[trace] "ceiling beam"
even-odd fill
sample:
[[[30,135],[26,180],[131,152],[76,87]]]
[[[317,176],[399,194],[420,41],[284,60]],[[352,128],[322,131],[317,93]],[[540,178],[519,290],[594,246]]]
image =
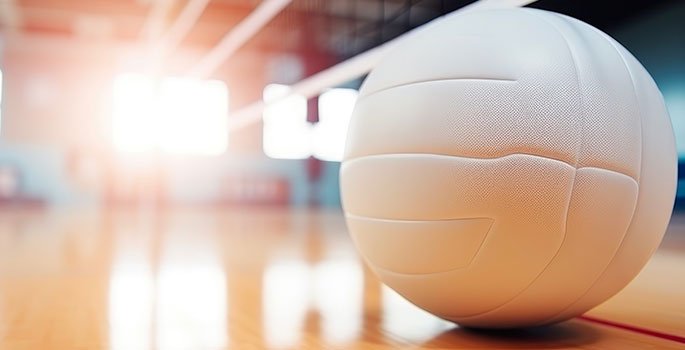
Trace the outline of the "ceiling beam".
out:
[[[264,0],[260,5],[221,39],[221,41],[211,50],[194,66],[189,71],[190,76],[202,78],[210,75],[219,67],[244,44],[257,33],[269,22],[289,4],[292,0]]]
[[[167,19],[170,15],[171,11],[178,1],[176,0],[154,0],[151,5],[147,16],[143,24],[140,34],[141,41],[145,43],[150,43],[161,37],[167,23]]]
[[[188,2],[179,15],[164,35],[152,45],[148,52],[147,63],[146,70],[154,72],[160,70],[165,57],[175,49],[194,26],[197,22],[211,0],[188,0]]]
[[[271,102],[275,103],[291,95],[301,95],[307,98],[314,97],[327,89],[353,80],[371,71],[386,54],[401,41],[409,35],[413,35],[417,32],[423,30],[424,26],[420,26],[394,39],[311,76],[293,85],[287,94]],[[233,114],[229,120],[229,133],[261,121],[263,111],[266,105],[263,101],[256,101]],[[478,10],[521,7],[538,0],[479,0],[435,20],[440,21],[458,14]]]

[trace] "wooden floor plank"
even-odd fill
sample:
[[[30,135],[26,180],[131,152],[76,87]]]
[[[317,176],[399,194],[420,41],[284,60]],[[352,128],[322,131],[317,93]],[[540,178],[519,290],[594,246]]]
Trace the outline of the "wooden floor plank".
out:
[[[207,209],[203,210],[171,210],[161,213],[135,211],[83,212],[20,210],[0,210],[0,349],[281,349],[384,349],[399,348],[464,349],[483,348],[568,349],[599,349],[684,348],[680,343],[578,319],[548,328],[513,332],[478,332],[465,330],[418,309],[379,282],[358,259],[339,212],[272,209]],[[672,304],[683,292],[679,283],[665,277],[682,269],[679,248],[664,249],[630,288],[591,315],[629,321],[650,320],[646,325],[676,333],[681,325],[682,309]],[[669,287],[670,302],[658,289]]]
[[[678,336],[685,337],[685,215],[677,213],[672,219],[667,233],[661,246],[640,274],[623,290],[606,302],[589,312],[589,316]]]

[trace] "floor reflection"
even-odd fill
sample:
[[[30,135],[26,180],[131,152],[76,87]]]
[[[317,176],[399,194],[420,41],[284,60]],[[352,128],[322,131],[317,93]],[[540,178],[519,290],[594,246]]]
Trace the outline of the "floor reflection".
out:
[[[109,292],[110,344],[113,349],[157,348],[213,348],[254,346],[276,349],[297,349],[305,346],[342,348],[363,338],[362,329],[397,335],[392,339],[377,338],[372,341],[381,344],[407,344],[425,342],[453,326],[419,309],[388,288],[383,286],[364,268],[349,240],[339,216],[310,215],[300,212],[293,216],[294,220],[281,220],[288,212],[276,212],[271,215],[260,214],[259,223],[251,216],[226,214],[222,219],[225,227],[242,229],[226,231],[216,227],[216,221],[201,215],[159,217],[157,223],[142,220],[136,225],[123,225],[123,230],[114,230],[116,238]],[[251,339],[230,328],[229,319],[253,319],[259,323],[258,339]],[[274,237],[269,245],[254,245],[266,237]],[[379,313],[375,315],[364,315],[364,309]],[[237,333],[238,339],[228,339]]]
[[[308,265],[300,261],[282,261],[273,264],[265,269],[262,294],[263,329],[266,343],[270,348],[291,348],[298,344],[303,331],[304,322],[309,306],[309,272]]]
[[[184,225],[161,225],[157,222],[150,225],[144,219],[137,228],[128,226],[116,233],[116,249],[110,278],[109,301],[110,346],[114,349],[128,350],[135,349],[224,348],[227,344],[227,282],[218,252],[218,247],[211,241],[212,228],[195,225],[190,229]]]
[[[412,304],[393,290],[383,284],[382,289],[382,326],[385,331],[394,334],[400,334],[408,341],[414,343],[420,343],[426,341],[447,330],[456,327],[453,323],[440,319]]]
[[[221,257],[221,247],[215,243],[217,230],[214,218],[199,217],[195,216],[183,221],[174,223],[167,228],[166,238],[163,242],[160,263],[157,316],[159,320],[157,325],[158,345],[159,349],[176,349],[185,347],[208,348],[220,348],[227,345],[228,314],[229,308],[227,301],[228,286],[225,272]]]
[[[298,260],[272,262],[265,270],[262,293],[262,302],[264,322],[264,333],[267,346],[271,348],[293,348],[300,342],[304,329],[304,324],[308,313],[316,313],[321,324],[314,327],[322,331],[323,340],[331,344],[344,344],[356,339],[360,331],[362,316],[363,276],[359,261],[350,259],[342,259],[325,261],[310,265]]]
[[[153,276],[146,261],[128,256],[127,258],[119,260],[115,265],[111,273],[109,292],[109,331],[110,345],[113,350],[123,350],[146,349],[152,347],[150,330],[152,325],[152,304],[154,299],[153,290]]]
[[[315,265],[313,269],[314,305],[321,315],[321,327],[324,339],[333,344],[344,344],[354,340],[359,336],[363,314],[363,272],[358,260],[327,260]]]
[[[203,250],[204,256],[195,258],[174,259],[172,250],[167,252],[168,256],[164,257],[158,274],[156,316],[157,323],[155,331],[158,349],[209,348],[221,348],[227,345],[227,289],[225,275],[215,256],[211,256],[211,249]],[[178,245],[176,249],[193,249],[192,246]]]
[[[533,335],[484,334],[461,329],[418,308],[379,282],[360,260],[348,236],[340,213],[275,210],[250,211],[212,210],[181,211],[168,213],[112,213],[95,217],[78,215],[72,220],[49,220],[28,226],[22,223],[43,220],[47,215],[27,213],[15,218],[14,225],[0,225],[0,312],[0,348],[109,348],[115,350],[159,349],[313,349],[429,347],[450,348],[515,345],[537,347],[553,344],[574,347],[603,340],[579,325],[565,325]],[[43,227],[39,232],[26,228]]]

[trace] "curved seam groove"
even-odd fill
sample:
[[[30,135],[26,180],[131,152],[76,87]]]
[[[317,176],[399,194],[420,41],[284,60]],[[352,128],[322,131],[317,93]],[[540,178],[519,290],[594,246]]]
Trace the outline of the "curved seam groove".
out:
[[[491,309],[474,314],[459,316],[450,316],[453,317],[463,319],[469,319],[481,316],[501,309],[512,303],[520,296],[526,292],[545,272],[558,256],[562,249],[567,237],[568,227],[568,214],[570,209],[570,205],[573,197],[573,190],[575,186],[577,171],[575,171],[572,180],[568,203],[566,207],[564,230],[564,234],[560,243],[556,251],[549,261],[527,286],[522,289],[509,299],[502,304]]]
[[[341,167],[345,167],[352,163],[370,158],[389,158],[413,156],[417,157],[420,156],[430,158],[451,158],[471,160],[494,161],[518,156],[522,156],[557,162],[565,165],[576,170],[587,169],[593,169],[610,172],[615,174],[624,176],[630,179],[636,183],[638,183],[635,178],[625,173],[610,169],[591,166],[586,166],[575,168],[567,162],[552,158],[525,153],[510,153],[502,156],[487,158],[462,156],[427,153],[420,153],[398,153],[378,154],[359,156],[352,158],[343,161]]]
[[[389,157],[387,158],[406,156],[422,156],[438,158],[453,158],[473,160],[496,160],[508,158],[516,156],[525,156],[554,161],[573,167],[571,164],[565,161],[554,158],[548,157],[527,153],[518,152],[505,154],[500,156],[492,157],[478,157],[458,155],[428,153],[416,152],[409,153],[395,153],[373,154],[357,156],[343,160],[343,165],[367,158],[376,158]]]
[[[345,213],[344,215],[347,217],[358,219],[380,221],[405,222],[406,223],[414,222],[419,223],[431,222],[452,221],[482,220],[489,220],[494,222],[495,219],[490,217],[474,217],[452,218],[430,219],[405,219],[385,218],[381,218],[351,213]]]
[[[580,139],[577,146],[576,153],[576,161],[574,167],[575,171],[571,183],[569,197],[565,210],[564,221],[564,233],[561,241],[555,252],[544,267],[540,271],[526,286],[505,302],[491,309],[472,314],[454,317],[464,320],[475,318],[497,311],[516,301],[523,294],[530,289],[533,284],[545,273],[559,255],[567,238],[568,228],[568,215],[571,203],[573,197],[578,168],[577,167],[583,145],[585,120],[586,116],[580,82],[580,77],[577,66],[576,57],[572,48],[563,32],[552,22],[543,17],[531,12],[527,12],[532,16],[540,18],[554,29],[563,40],[572,60],[576,81],[576,85],[579,97],[582,116],[580,128]]]
[[[573,307],[589,293],[602,278],[619,254],[623,247],[633,222],[639,201],[640,195],[639,186],[639,182],[637,182],[637,194],[633,211],[630,219],[630,223],[627,228],[617,248],[611,258],[602,271],[587,289],[575,300],[562,310],[541,322],[543,324],[555,319],[568,310]],[[641,135],[642,135],[642,125],[643,121],[642,114],[643,109],[641,108],[639,99],[637,99],[637,95],[633,73],[624,56],[612,41],[608,39],[605,35],[600,35],[612,46],[623,62],[628,72],[636,99],[640,118]],[[641,173],[643,169],[642,163],[643,147],[642,137],[641,136],[640,172]]]
[[[480,253],[481,252],[486,240],[490,235],[491,230],[494,225],[494,219],[490,224],[488,230],[485,234],[478,248],[471,259],[465,265],[441,271],[437,271],[428,273],[402,273],[393,271],[384,267],[378,265],[378,264],[367,259],[367,263],[375,269],[381,270],[383,272],[389,274],[408,277],[419,276],[421,277],[447,273],[468,268],[473,262]]]
[[[466,268],[472,265],[473,263],[480,254],[482,250],[482,249],[485,245],[485,243],[489,236],[493,226],[494,226],[495,220],[492,220],[488,229],[476,251],[472,257],[469,261],[463,268]]]
[[[612,46],[618,55],[621,59],[625,66],[630,78],[632,87],[632,95],[634,96],[640,117],[639,123],[640,145],[640,151],[639,160],[640,170],[642,170],[643,142],[643,137],[642,112],[643,108],[641,108],[639,99],[637,93],[634,76],[629,64],[626,60],[624,56],[619,49],[611,39],[605,34],[593,27],[589,27],[592,29]],[[639,183],[641,172],[642,171],[638,172],[635,180]]]
[[[516,83],[519,81],[515,79],[499,78],[440,78],[442,79],[427,80],[423,80],[415,81],[394,85],[389,86],[376,90],[366,93],[363,95],[359,96],[358,101],[381,92],[382,92],[396,88],[406,87],[416,85],[444,82],[474,81],[493,82],[512,83]]]

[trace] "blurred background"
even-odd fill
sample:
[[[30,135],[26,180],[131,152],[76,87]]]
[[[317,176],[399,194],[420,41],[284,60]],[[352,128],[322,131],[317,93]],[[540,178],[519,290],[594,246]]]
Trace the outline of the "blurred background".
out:
[[[1,80],[0,153],[0,206],[76,206],[99,207],[130,205],[159,206],[339,206],[338,173],[347,124],[363,76],[309,98],[294,96],[266,107],[253,122],[231,126],[235,115],[245,112],[247,107],[282,96],[294,83],[392,39],[435,18],[472,2],[460,0],[306,0],[282,1],[227,0],[0,0],[0,76]],[[574,16],[605,31],[627,47],[645,66],[661,88],[672,119],[681,158],[685,154],[685,1],[606,1],[542,0],[530,5]],[[685,183],[679,182],[678,202],[685,196]]]

